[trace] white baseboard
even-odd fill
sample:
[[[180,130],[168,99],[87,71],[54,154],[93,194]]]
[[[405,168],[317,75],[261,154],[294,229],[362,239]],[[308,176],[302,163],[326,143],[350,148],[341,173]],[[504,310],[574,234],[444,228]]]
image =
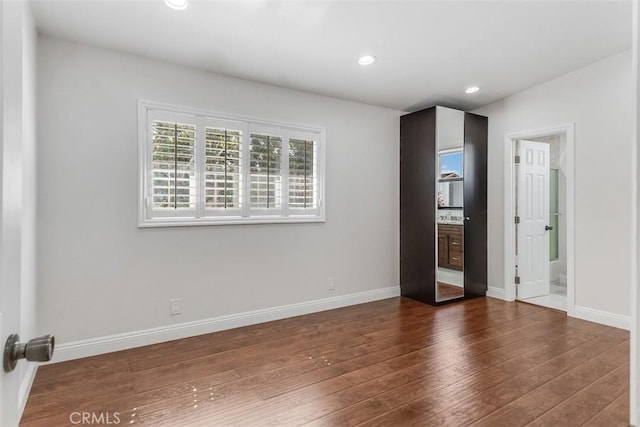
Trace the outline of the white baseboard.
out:
[[[439,267],[437,270],[437,280],[454,286],[463,287],[464,280],[464,276],[463,272]]]
[[[505,294],[505,290],[502,288],[495,287],[491,286],[488,286],[488,288],[486,292],[486,296],[489,297],[507,301]]]
[[[573,310],[569,310],[568,314],[572,317],[622,329],[630,330],[631,324],[631,317],[616,314],[581,306],[574,306]]]
[[[27,370],[25,375],[20,385],[19,390],[18,401],[19,419],[21,418],[27,403],[28,398],[32,387],[33,382],[35,378],[38,366],[38,363],[29,363],[27,366]]]
[[[52,363],[60,362],[153,344],[250,325],[353,305],[400,296],[400,286],[393,286],[385,288],[338,296],[311,301],[246,312],[172,325],[100,337],[61,344],[56,346]]]

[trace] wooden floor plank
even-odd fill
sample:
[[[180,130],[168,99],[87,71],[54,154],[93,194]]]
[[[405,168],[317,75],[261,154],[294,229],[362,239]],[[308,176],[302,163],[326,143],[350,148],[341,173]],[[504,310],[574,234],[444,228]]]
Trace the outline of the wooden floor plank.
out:
[[[584,424],[585,427],[599,427],[603,426],[614,427],[626,427],[630,424],[628,419],[630,400],[629,391],[627,390],[609,405]]]
[[[509,425],[514,426],[525,425],[539,417],[546,412],[574,395],[581,390],[626,362],[629,354],[629,342],[626,340],[603,354],[579,365],[530,392],[493,412],[472,425],[489,427],[497,425]]]
[[[625,364],[610,372],[571,397],[526,425],[539,427],[553,425],[577,426],[582,425],[600,413],[627,389],[626,384],[629,377],[629,365],[627,361]]]
[[[415,388],[420,393],[408,395],[426,396],[399,407],[372,422],[373,425],[388,425],[401,422],[430,423],[434,425],[456,425],[467,424],[507,403],[540,384],[548,381],[573,366],[574,361],[591,358],[626,338],[621,336],[603,334],[595,339],[591,334],[578,335],[574,333],[567,337],[555,336],[548,343],[529,352],[477,373],[473,367],[468,376],[454,377],[455,371],[440,373],[451,384],[435,393],[428,393],[432,386],[426,389]]]
[[[535,306],[483,298],[434,307],[403,298],[395,298],[353,306],[62,363],[40,366],[20,425],[32,427],[71,425],[70,414],[80,411],[117,413],[123,425],[171,426],[358,425],[523,425],[626,425],[628,417],[628,376],[629,336],[628,332],[567,317],[564,313]]]

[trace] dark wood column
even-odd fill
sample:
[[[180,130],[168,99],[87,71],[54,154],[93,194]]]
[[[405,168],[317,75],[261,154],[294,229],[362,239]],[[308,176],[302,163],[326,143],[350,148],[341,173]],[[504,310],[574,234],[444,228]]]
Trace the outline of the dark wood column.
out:
[[[436,175],[435,167],[436,107],[430,108],[400,117],[400,278],[401,292],[403,296],[430,304],[435,304],[435,186],[434,179]]]

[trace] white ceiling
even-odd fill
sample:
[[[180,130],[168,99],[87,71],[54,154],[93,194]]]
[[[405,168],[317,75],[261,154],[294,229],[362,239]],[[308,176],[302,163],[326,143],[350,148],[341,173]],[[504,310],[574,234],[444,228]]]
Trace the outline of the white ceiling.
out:
[[[80,0],[37,0],[32,2],[38,29],[42,33],[266,83],[410,112],[436,103],[467,109],[482,106],[629,48],[631,44],[631,1],[518,1],[318,1],[192,1],[187,11],[175,11],[166,7],[163,0],[112,1]],[[357,65],[357,58],[364,54],[375,54],[379,60],[367,67]],[[479,85],[482,91],[467,96],[463,90],[470,85]]]

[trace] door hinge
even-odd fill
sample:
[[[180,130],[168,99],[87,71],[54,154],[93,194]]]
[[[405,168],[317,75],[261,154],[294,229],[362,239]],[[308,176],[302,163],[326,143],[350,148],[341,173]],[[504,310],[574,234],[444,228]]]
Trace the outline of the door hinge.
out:
[[[520,284],[520,277],[516,275],[514,278],[514,281],[516,285]]]
[[[520,157],[521,156],[517,155],[515,157],[515,164],[520,164]]]
[[[520,218],[519,216],[515,216],[515,220],[514,218],[515,224],[519,224],[520,222]]]

